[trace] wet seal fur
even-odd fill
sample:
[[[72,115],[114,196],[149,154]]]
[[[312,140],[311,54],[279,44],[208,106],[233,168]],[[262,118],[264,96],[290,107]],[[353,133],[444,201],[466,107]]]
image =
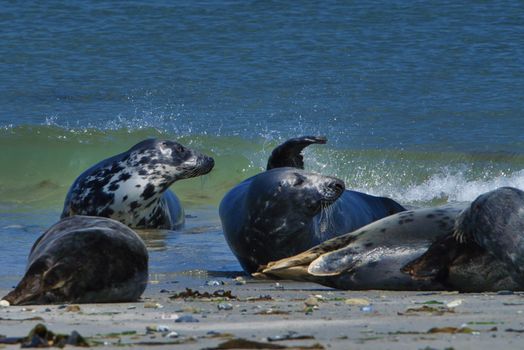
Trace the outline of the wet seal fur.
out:
[[[333,177],[307,172],[298,168],[303,166],[301,151],[307,146],[314,143],[326,143],[325,137],[306,136],[289,140],[276,148],[268,161],[268,170],[244,181],[228,192],[221,201],[219,211],[226,241],[246,272],[252,273],[256,271],[260,265],[265,265],[270,261],[292,256],[312,247],[328,239],[351,231],[386,216],[405,210],[402,206],[389,198],[377,197],[354,191],[345,190],[343,181]]]
[[[430,246],[426,253],[403,269],[415,279],[441,282],[451,289],[467,292],[476,292],[506,290],[524,290],[524,192],[519,189],[510,187],[503,187],[478,196],[471,204],[456,220],[454,231]]]
[[[355,231],[324,242],[298,255],[270,263],[254,275],[259,278],[280,278],[314,282],[335,288],[357,290],[377,289],[400,290],[441,290],[446,288],[440,281],[413,279],[409,274],[402,271],[405,265],[424,254],[432,243],[453,232],[455,220],[468,204],[457,204],[437,207],[411,210],[395,214],[364,226]]]
[[[30,304],[116,302],[136,301],[146,288],[148,277],[148,252],[142,239],[130,228],[117,221],[99,217],[76,216],[63,219],[54,225],[38,238],[31,250],[25,275],[14,290],[2,298],[15,305]]]
[[[310,281],[341,289],[441,290],[457,290],[461,292],[479,292],[505,290],[524,290],[524,192],[516,188],[504,187],[481,195],[469,205],[465,204],[415,210],[397,214],[375,222],[349,234],[325,242],[301,254],[270,263],[254,276],[261,278],[282,278]]]
[[[61,217],[63,218],[75,215],[82,215],[108,217],[119,221],[133,228],[144,228],[177,229],[183,226],[185,218],[183,209],[178,198],[169,188],[177,180],[203,175],[211,171],[214,165],[213,159],[194,150],[188,148],[174,141],[165,140],[147,139],[137,144],[127,151],[102,161],[83,172],[74,182],[67,195]]]

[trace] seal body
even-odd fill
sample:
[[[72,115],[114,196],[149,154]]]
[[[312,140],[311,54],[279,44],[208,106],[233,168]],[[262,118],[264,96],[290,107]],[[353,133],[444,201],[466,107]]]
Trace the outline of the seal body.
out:
[[[100,217],[75,216],[59,221],[38,238],[31,250],[25,275],[15,289],[3,298],[13,304],[83,303],[136,301],[145,290],[148,278],[148,252],[142,239],[130,228],[117,221]]]
[[[505,290],[524,290],[524,192],[516,188],[503,187],[478,196],[456,220],[454,232],[432,244],[424,255],[409,264],[405,269],[414,278],[424,280],[439,281],[446,284],[451,289],[469,292],[475,292]]]
[[[406,209],[389,198],[376,197],[353,191],[346,191],[342,181],[333,177],[325,176],[290,167],[277,167],[249,178],[228,192],[221,201],[219,211],[226,241],[244,269],[248,272],[255,272],[260,265],[265,265],[270,261],[287,257],[297,254],[325,240],[354,230],[373,221]]]
[[[185,147],[175,141],[148,139],[137,144],[127,151],[113,157],[103,160],[85,171],[75,180],[66,197],[61,218],[76,215],[83,215],[108,217],[119,221],[131,227],[144,228],[176,229],[182,227],[184,223],[185,215],[179,200],[169,188],[175,181],[208,173],[215,166],[212,158]]]
[[[298,255],[268,264],[257,276],[262,277],[272,277],[310,281],[341,289],[361,290],[370,289],[413,290],[435,290],[444,289],[445,285],[437,280],[415,279],[402,270],[406,265],[426,252],[433,242],[453,232],[455,219],[467,205],[463,203],[432,208],[411,210],[395,214],[369,224],[355,231],[324,242]]]

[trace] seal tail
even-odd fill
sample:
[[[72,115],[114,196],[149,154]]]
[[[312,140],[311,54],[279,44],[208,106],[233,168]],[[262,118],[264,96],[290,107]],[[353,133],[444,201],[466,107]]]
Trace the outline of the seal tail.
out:
[[[286,141],[273,150],[268,160],[267,166],[267,170],[280,167],[290,167],[304,169],[303,157],[301,153],[303,149],[312,144],[324,144],[328,141],[325,137],[319,136],[302,136],[304,137],[293,138]]]

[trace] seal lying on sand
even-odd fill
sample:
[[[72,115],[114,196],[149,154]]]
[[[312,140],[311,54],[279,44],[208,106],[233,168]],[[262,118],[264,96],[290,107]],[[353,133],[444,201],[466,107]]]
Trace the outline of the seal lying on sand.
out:
[[[37,239],[31,250],[25,275],[15,289],[2,298],[15,305],[30,304],[115,302],[136,301],[145,290],[148,278],[148,253],[144,242],[133,230],[117,221],[99,217],[75,216],[58,222]]]
[[[258,267],[270,261],[294,255],[307,249],[325,240],[351,231],[386,216],[405,210],[402,206],[389,198],[377,197],[358,192],[345,190],[343,181],[335,178],[303,171],[297,168],[303,166],[301,150],[311,143],[325,143],[325,138],[306,137],[289,140],[274,150],[268,163],[268,170],[244,181],[228,192],[221,201],[219,211],[226,240],[242,266],[248,272],[255,272]]]
[[[213,159],[196,151],[189,149],[174,141],[148,139],[137,144],[127,151],[102,161],[83,172],[74,182],[67,195],[61,218],[76,215],[84,215],[108,217],[119,221],[131,227],[138,228],[176,229],[183,226],[185,218],[184,213],[179,200],[169,188],[175,181],[203,175],[211,171],[214,165]]]
[[[415,280],[401,270],[406,264],[422,255],[433,242],[453,232],[455,219],[466,206],[466,204],[459,204],[431,208],[411,210],[395,214],[369,224],[355,231],[324,242],[298,255],[270,263],[254,277],[272,277],[315,282],[340,289],[376,289],[409,290],[429,289],[436,290],[445,288],[441,283],[424,280]]]
[[[442,289],[476,292],[502,290],[522,290],[524,286],[523,264],[524,254],[524,192],[514,188],[501,188],[479,196],[470,206],[459,204],[433,208],[419,209],[393,215],[368,225],[356,231],[325,242],[301,254],[275,262],[271,262],[258,273],[256,277],[273,277],[317,282],[328,286],[343,289],[435,290]]]

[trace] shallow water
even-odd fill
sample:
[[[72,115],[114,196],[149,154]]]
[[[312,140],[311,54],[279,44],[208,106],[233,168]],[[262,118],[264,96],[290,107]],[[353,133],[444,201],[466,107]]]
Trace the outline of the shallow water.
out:
[[[329,145],[313,146],[306,151],[306,169],[343,178],[349,188],[394,198],[406,204],[428,205],[471,200],[481,193],[502,186],[524,187],[524,53],[522,48],[524,3],[503,1],[484,2],[364,2],[340,3],[332,1],[310,4],[263,1],[168,2],[159,0],[126,2],[86,1],[28,3],[10,2],[0,5],[0,59],[3,68],[0,72],[0,241],[5,242],[0,259],[0,286],[13,285],[23,272],[26,256],[35,238],[58,219],[67,189],[78,174],[101,159],[123,151],[146,137],[172,138],[215,157],[216,166],[212,173],[202,178],[181,181],[173,186],[192,216],[185,231],[150,234],[152,273],[201,270],[236,271],[240,269],[222,238],[217,208],[224,193],[238,182],[264,169],[270,150],[286,138],[307,134],[328,136]]]

